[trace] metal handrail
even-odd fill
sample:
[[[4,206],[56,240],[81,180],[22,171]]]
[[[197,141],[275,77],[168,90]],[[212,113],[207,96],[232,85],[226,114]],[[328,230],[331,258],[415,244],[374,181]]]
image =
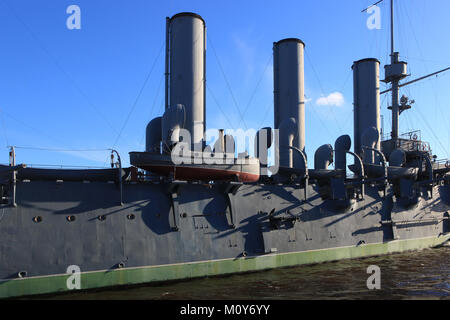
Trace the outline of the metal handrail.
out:
[[[44,169],[49,168],[58,168],[62,169],[66,168],[68,169],[72,168],[74,169],[78,168],[91,169],[108,169],[108,167],[92,166],[87,166],[67,165],[61,165],[43,164],[28,164],[26,165],[30,168],[37,168],[35,169],[42,168]]]

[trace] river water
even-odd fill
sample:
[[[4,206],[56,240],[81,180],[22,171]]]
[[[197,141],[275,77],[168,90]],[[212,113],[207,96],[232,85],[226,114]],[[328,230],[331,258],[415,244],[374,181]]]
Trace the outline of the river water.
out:
[[[148,285],[131,288],[107,290],[92,292],[81,292],[50,296],[50,299],[110,299],[191,300],[221,300],[278,299],[289,300],[322,299],[450,299],[450,246],[440,248],[375,257],[349,260],[265,271],[254,273],[212,278],[206,278],[162,285]],[[371,275],[366,268],[374,264],[380,268],[380,289],[369,290],[367,286],[367,280]]]

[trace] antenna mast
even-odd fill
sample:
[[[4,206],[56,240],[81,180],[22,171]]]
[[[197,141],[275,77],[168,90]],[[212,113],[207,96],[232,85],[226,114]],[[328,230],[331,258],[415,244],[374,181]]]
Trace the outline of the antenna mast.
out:
[[[393,56],[394,52],[394,15],[393,0],[391,0],[391,11],[390,9],[391,15],[391,57]],[[391,62],[392,64],[392,59]]]
[[[399,110],[398,105],[399,107],[398,100],[399,89],[398,87],[399,79],[393,78],[392,81],[392,130],[391,135],[392,139],[398,139],[399,119]],[[391,66],[394,66],[398,61],[398,51],[397,54],[394,50],[394,0],[391,0],[391,58]]]
[[[385,66],[385,78],[384,82],[388,83],[392,83],[391,88],[379,93],[382,94],[392,91],[392,106],[388,108],[392,110],[392,128],[391,137],[394,141],[398,138],[399,130],[399,113],[411,107],[402,102],[399,106],[399,88],[440,73],[449,70],[450,67],[441,70],[419,78],[399,85],[399,81],[407,76],[407,63],[399,60],[399,53],[395,52],[394,45],[394,0],[390,0],[391,10],[391,64]]]
[[[399,81],[407,76],[407,63],[399,60],[399,53],[395,52],[394,43],[394,0],[390,0],[391,12],[390,10],[391,16],[391,64],[385,66],[385,78],[383,81],[387,83],[391,83],[392,99],[392,106],[388,109],[392,109],[392,128],[391,137],[394,141],[398,138],[399,132],[399,114],[403,111],[401,106],[399,104]]]

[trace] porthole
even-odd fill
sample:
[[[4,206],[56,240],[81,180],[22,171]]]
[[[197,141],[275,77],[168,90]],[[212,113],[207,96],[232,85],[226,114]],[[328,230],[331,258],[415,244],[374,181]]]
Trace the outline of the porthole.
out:
[[[33,222],[38,223],[40,223],[42,221],[42,217],[40,216],[37,216],[33,217]]]
[[[66,220],[67,218],[67,221],[72,222],[76,220],[76,217],[72,215],[73,216],[67,216]]]
[[[100,215],[99,217],[98,215],[98,220],[102,221],[106,220],[106,216],[104,215]]]
[[[27,271],[19,271],[17,275],[19,278],[23,278],[27,277]]]
[[[135,218],[135,215],[133,214],[128,214],[127,217],[127,219],[132,220],[136,219]]]

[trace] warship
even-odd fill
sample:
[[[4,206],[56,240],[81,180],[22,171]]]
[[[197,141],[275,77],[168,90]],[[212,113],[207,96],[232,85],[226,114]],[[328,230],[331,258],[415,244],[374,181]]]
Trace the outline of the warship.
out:
[[[205,135],[206,28],[204,19],[196,13],[183,12],[166,19],[165,114],[150,121],[147,126],[145,151],[130,152],[130,167],[123,167],[117,151],[111,150],[111,168],[98,169],[38,168],[16,162],[14,146],[10,151],[10,164],[0,166],[1,188],[0,236],[0,298],[7,298],[150,283],[224,275],[423,249],[445,245],[450,240],[450,160],[437,160],[427,142],[421,140],[420,131],[399,134],[399,115],[412,106],[408,96],[399,97],[400,88],[431,75],[407,82],[402,82],[408,75],[406,62],[399,60],[399,53],[394,51],[393,8],[391,0],[391,62],[384,67],[384,81],[391,85],[388,90],[380,92],[380,61],[372,57],[353,62],[354,120],[353,142],[349,135],[340,136],[332,144],[324,144],[315,151],[313,162],[305,154],[304,42],[296,38],[281,39],[273,44],[274,78],[274,128],[259,128],[254,138],[254,155],[237,151],[235,137],[219,129],[215,142],[207,145]],[[392,133],[383,139],[380,122],[380,94],[392,93]]]

